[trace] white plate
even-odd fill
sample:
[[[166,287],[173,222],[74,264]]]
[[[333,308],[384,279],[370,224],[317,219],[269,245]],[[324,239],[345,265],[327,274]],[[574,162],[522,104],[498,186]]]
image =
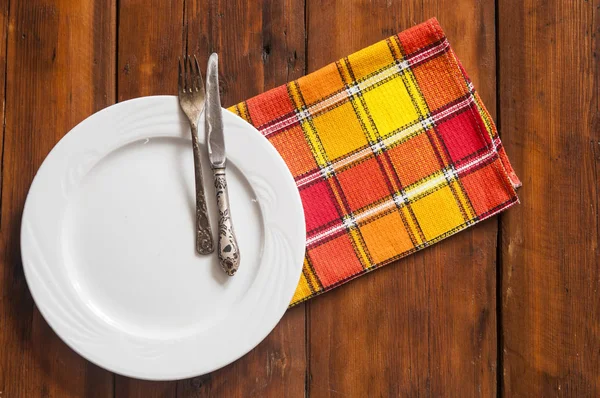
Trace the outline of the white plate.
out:
[[[90,361],[119,374],[153,380],[181,379],[207,373],[233,362],[256,346],[272,330],[283,315],[292,297],[301,273],[305,246],[304,216],[299,194],[291,174],[275,149],[256,129],[229,111],[223,111],[228,161],[227,173],[234,225],[238,238],[242,260],[238,273],[233,277],[226,276],[219,266],[216,256],[199,256],[194,251],[194,206],[193,160],[188,122],[179,109],[176,96],[156,96],[126,101],[102,110],[80,123],[55,146],[40,168],[30,189],[24,209],[21,234],[22,259],[28,285],[41,312],[50,325],[67,344]],[[212,173],[207,161],[204,165],[205,188],[212,216],[216,214]],[[200,129],[200,140],[204,143],[204,131]],[[217,218],[211,218],[215,232]]]

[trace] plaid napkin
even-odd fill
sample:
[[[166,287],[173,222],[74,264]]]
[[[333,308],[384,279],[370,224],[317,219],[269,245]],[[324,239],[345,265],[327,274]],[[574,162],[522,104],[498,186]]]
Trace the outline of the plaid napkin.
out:
[[[515,188],[521,185],[507,158],[492,120],[453,51],[436,19],[431,20],[375,44],[306,76],[247,100],[230,109],[252,124],[268,138],[284,159],[295,178],[304,206],[307,234],[306,253],[302,275],[291,305],[296,304],[432,244],[518,203]]]

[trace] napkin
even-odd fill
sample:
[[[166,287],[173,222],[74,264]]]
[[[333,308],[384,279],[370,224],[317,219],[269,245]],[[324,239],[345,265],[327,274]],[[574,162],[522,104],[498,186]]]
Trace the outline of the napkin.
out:
[[[520,183],[507,158],[493,121],[452,49],[437,19],[431,19],[298,79],[229,108],[257,128],[279,152],[296,180],[304,208],[307,234],[303,271],[291,305],[299,303],[441,240],[518,203],[516,190]]]

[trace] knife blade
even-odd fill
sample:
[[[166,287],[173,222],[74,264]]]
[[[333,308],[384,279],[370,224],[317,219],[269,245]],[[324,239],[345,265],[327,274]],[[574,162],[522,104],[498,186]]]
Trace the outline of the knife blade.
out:
[[[205,126],[208,137],[208,152],[213,171],[215,182],[215,191],[219,216],[219,232],[217,250],[220,265],[227,275],[232,276],[237,272],[240,264],[240,252],[233,226],[228,193],[225,165],[226,161],[224,131],[218,81],[218,55],[214,52],[209,59],[207,69],[207,82],[205,112]]]
[[[209,158],[213,168],[220,168],[225,167],[226,159],[225,145],[222,116],[222,112],[219,89],[218,70],[218,55],[214,53],[209,57],[207,69],[206,97],[205,108],[206,113],[205,118],[205,125],[208,138],[208,150]]]

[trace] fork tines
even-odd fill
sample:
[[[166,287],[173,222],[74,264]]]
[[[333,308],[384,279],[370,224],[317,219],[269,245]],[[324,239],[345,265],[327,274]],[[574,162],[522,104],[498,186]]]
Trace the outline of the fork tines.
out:
[[[194,54],[192,63],[192,58],[188,55],[184,55],[183,58],[179,58],[178,66],[179,72],[178,84],[180,93],[187,93],[200,90],[203,86],[202,74],[201,74],[198,61]]]

